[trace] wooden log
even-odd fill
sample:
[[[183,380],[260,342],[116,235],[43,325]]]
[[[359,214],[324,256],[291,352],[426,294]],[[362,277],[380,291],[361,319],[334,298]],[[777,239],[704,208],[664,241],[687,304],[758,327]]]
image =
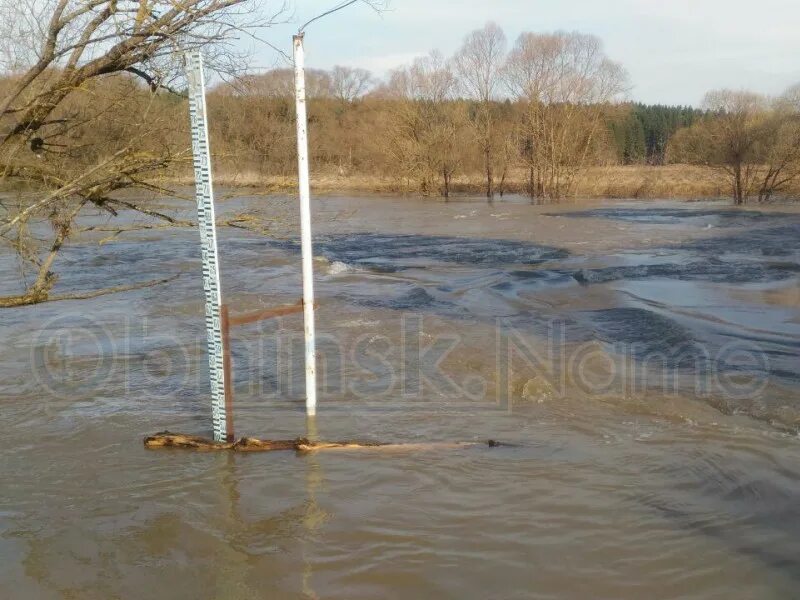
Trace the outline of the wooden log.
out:
[[[249,437],[243,437],[235,443],[233,449],[240,452],[255,452],[285,450],[297,450],[298,440],[265,440]]]
[[[198,436],[163,431],[144,438],[144,444],[146,448],[156,449],[159,448],[179,448],[199,450],[212,450],[233,449],[234,442],[217,442],[211,439]]]
[[[229,450],[246,452],[259,451],[296,450],[299,440],[264,440],[248,437],[244,437],[234,442],[218,442],[213,439],[167,431],[163,431],[144,438],[144,446],[149,449],[178,448],[206,451]]]
[[[149,449],[158,449],[173,448],[205,451],[232,450],[238,452],[257,452],[293,450],[301,453],[326,450],[406,450],[413,451],[439,449],[465,448],[478,446],[493,447],[508,445],[492,440],[484,442],[441,442],[419,443],[385,443],[370,441],[339,441],[333,442],[311,441],[306,438],[298,438],[290,440],[266,440],[250,437],[244,437],[235,442],[219,442],[199,436],[164,431],[144,438],[144,446]]]

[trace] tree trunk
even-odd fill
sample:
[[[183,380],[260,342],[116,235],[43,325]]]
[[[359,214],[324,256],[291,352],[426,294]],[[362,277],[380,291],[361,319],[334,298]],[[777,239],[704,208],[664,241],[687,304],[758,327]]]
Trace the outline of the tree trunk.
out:
[[[18,306],[41,303],[46,301],[57,278],[50,270],[56,258],[72,231],[73,221],[88,200],[81,200],[67,215],[64,221],[56,227],[56,234],[46,257],[40,264],[36,280],[26,291],[24,295],[9,297],[0,297],[0,307]]]
[[[491,160],[491,151],[489,145],[487,144],[484,150],[487,181],[486,195],[488,199],[492,199],[494,195],[493,182],[493,174]]]
[[[734,167],[734,201],[736,205],[740,205],[744,204],[743,184],[742,179],[741,164],[736,164]]]
[[[529,165],[529,173],[528,192],[532,202],[535,195],[535,180],[534,169],[533,165]]]
[[[499,191],[500,197],[503,198],[504,194],[506,177],[507,175],[507,166],[504,166],[502,173],[498,191]]]

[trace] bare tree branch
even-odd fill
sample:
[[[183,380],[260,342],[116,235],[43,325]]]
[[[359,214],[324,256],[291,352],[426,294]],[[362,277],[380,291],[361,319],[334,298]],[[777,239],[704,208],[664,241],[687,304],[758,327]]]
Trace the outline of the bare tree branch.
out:
[[[0,297],[0,308],[18,307],[46,302],[51,302],[69,300],[82,300],[96,298],[102,296],[158,286],[173,281],[182,275],[182,272],[167,278],[152,280],[140,283],[117,286],[86,292],[80,292],[50,296],[41,299],[30,295],[12,296]]]

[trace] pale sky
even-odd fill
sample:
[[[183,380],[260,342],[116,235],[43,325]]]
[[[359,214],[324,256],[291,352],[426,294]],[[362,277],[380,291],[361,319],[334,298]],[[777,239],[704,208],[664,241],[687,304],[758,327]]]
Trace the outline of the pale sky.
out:
[[[600,36],[609,57],[622,63],[631,77],[630,99],[651,103],[686,104],[698,105],[707,90],[719,88],[745,88],[774,95],[800,80],[800,0],[391,0],[390,11],[378,16],[363,5],[355,5],[312,25],[306,35],[307,67],[328,68],[336,64],[369,68],[378,76],[436,48],[448,56],[458,48],[465,34],[493,19],[504,29],[510,46],[521,31],[575,30]],[[275,27],[263,36],[288,51],[292,34],[298,24],[336,4],[339,0],[295,0],[295,24]],[[257,64],[269,67],[275,56],[262,46],[257,51]]]

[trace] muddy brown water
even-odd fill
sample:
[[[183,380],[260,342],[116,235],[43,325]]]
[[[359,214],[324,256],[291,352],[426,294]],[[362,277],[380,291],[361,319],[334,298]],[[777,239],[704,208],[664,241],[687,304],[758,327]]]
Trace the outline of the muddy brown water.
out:
[[[236,329],[234,347],[237,433],[278,438],[299,435],[389,441],[503,440],[510,447],[404,452],[279,453],[244,455],[144,451],[140,438],[161,429],[208,435],[210,422],[197,232],[187,230],[130,232],[97,246],[101,234],[70,247],[59,261],[59,291],[85,290],[185,272],[170,284],[79,302],[64,302],[0,311],[4,342],[0,354],[0,597],[5,598],[454,598],[792,598],[800,583],[800,216],[795,209],[734,210],[721,203],[628,202],[531,207],[523,199],[438,201],[408,198],[328,197],[314,201],[321,383],[319,415],[312,424],[304,416],[299,316]],[[295,301],[299,295],[299,257],[291,199],[254,197],[221,202],[222,212],[256,211],[275,220],[269,237],[227,228],[220,235],[224,291],[234,312]],[[19,265],[7,254],[0,257],[0,278],[8,294],[17,286]],[[106,218],[87,214],[84,223],[104,224]]]

